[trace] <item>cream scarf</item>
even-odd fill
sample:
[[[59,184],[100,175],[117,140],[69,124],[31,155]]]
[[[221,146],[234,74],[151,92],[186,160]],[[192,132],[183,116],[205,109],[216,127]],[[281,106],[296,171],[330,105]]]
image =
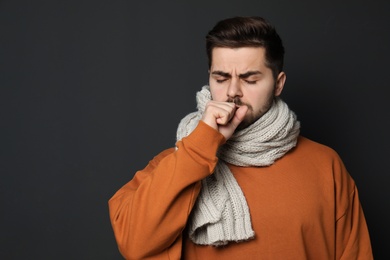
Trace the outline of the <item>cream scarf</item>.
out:
[[[219,149],[217,153],[219,160],[213,174],[202,180],[202,187],[196,203],[193,209],[188,223],[189,235],[192,241],[197,244],[218,246],[225,245],[231,241],[239,242],[254,238],[254,232],[252,228],[249,210],[245,197],[237,182],[226,163],[247,167],[271,165],[274,161],[281,157],[296,145],[300,124],[295,115],[280,98],[276,98],[269,111],[248,127],[234,133],[232,137],[223,145]],[[191,133],[197,125],[204,111],[206,103],[212,98],[208,86],[204,86],[197,94],[197,111],[189,114],[181,120],[177,132],[177,141]]]

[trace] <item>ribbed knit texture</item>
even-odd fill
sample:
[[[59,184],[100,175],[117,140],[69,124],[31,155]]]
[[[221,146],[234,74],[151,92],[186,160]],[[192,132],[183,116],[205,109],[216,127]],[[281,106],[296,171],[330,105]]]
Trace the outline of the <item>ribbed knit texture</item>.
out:
[[[231,241],[239,242],[254,238],[249,209],[244,195],[235,178],[226,164],[227,163],[239,166],[266,166],[270,165],[296,145],[300,128],[300,124],[295,115],[280,98],[276,98],[270,109],[258,120],[246,128],[236,132],[217,152],[218,162],[213,174],[202,180],[202,187],[196,203],[192,211],[188,226],[190,239],[197,244],[218,246],[225,245]],[[202,116],[207,102],[211,100],[211,95],[208,86],[204,86],[197,94],[197,111],[189,114],[181,120],[177,132],[177,141],[188,135],[194,130]]]

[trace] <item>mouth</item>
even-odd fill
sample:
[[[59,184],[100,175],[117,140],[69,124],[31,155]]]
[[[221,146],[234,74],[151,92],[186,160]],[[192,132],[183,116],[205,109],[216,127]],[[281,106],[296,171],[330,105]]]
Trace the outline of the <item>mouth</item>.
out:
[[[233,99],[229,98],[227,101],[227,102],[231,102],[233,103],[238,107],[243,106],[241,105],[246,105],[237,97],[236,97]]]

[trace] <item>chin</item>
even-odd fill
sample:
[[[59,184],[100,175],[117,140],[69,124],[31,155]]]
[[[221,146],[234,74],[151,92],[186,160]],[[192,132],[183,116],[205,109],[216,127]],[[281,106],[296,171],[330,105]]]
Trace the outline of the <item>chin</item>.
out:
[[[236,131],[239,131],[244,129],[251,125],[254,121],[250,120],[252,121],[245,120],[241,122],[236,129]]]
[[[243,121],[240,123],[236,129],[236,131],[242,130],[248,127],[259,119],[264,113],[259,114],[261,115],[255,116],[252,114],[251,114],[247,117],[245,117]]]

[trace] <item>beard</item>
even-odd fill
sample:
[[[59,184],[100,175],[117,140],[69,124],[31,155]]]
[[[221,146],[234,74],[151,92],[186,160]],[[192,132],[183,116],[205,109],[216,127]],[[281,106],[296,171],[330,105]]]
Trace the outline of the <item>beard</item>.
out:
[[[265,104],[262,106],[260,110],[256,111],[254,111],[253,106],[249,104],[242,101],[239,97],[231,98],[228,99],[227,102],[232,102],[236,104],[238,106],[247,106],[248,110],[243,120],[236,129],[235,131],[238,131],[243,129],[249,126],[260,118],[269,110],[272,105],[274,101],[274,97],[273,92],[267,99]]]

